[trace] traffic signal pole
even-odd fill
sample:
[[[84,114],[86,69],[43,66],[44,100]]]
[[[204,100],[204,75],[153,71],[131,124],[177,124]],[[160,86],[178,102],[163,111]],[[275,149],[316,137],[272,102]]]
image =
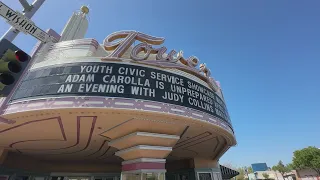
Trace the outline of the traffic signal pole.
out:
[[[20,0],[21,4],[23,5],[25,9],[24,8],[24,13],[23,13],[27,18],[31,19],[32,17],[41,6],[44,2],[46,0],[35,0],[32,4],[31,6],[27,6],[27,4],[26,0]],[[19,33],[21,31],[16,30],[14,27],[10,27],[8,31],[0,38],[2,39],[6,39],[11,42],[12,42]]]
[[[29,55],[16,46],[11,42],[3,38],[0,42],[0,96],[2,97],[6,97],[11,94],[11,93],[14,89],[15,85],[23,74],[24,70],[25,70],[30,62],[31,58]]]

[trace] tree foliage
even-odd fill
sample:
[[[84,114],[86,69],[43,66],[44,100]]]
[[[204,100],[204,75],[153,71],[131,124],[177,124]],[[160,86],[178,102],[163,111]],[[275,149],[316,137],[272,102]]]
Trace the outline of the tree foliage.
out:
[[[319,176],[320,174],[320,149],[313,147],[310,146],[310,147],[305,148],[294,152],[293,161],[293,167],[298,168],[296,169],[308,168],[312,169],[318,173]]]
[[[253,171],[252,167],[246,167],[246,168],[248,172],[248,174],[253,173]]]
[[[263,179],[269,179],[269,174],[265,173],[264,173],[261,175],[265,178]]]
[[[239,173],[239,175],[235,178],[238,180],[248,180],[247,173],[250,174],[251,173],[249,168],[247,167],[239,167],[241,168],[237,168],[237,170]],[[246,172],[246,170],[247,168],[248,172]],[[251,170],[252,172],[252,169]]]
[[[291,170],[289,166],[288,168],[288,164],[287,166],[283,164],[284,163],[280,160],[277,165],[273,166],[272,169],[272,170],[280,172],[282,176],[287,172],[289,172]]]
[[[287,164],[288,171],[289,169],[290,171],[295,169],[292,163],[291,163]]]
[[[245,180],[245,173],[244,168],[237,168],[237,170],[239,173],[239,175],[235,178],[238,180]]]

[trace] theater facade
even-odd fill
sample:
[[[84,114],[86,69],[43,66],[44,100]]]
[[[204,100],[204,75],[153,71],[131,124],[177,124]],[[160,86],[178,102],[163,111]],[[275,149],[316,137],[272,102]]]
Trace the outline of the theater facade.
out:
[[[111,34],[100,44],[94,39],[81,39],[45,44],[33,59],[33,63],[3,107],[0,129],[0,169],[1,179],[46,180],[117,180],[148,180],[222,180],[219,159],[228,149],[236,144],[234,132],[220,85],[211,75],[210,70],[194,56],[185,58],[182,51],[167,50],[163,45],[165,39],[134,31],[120,31]]]

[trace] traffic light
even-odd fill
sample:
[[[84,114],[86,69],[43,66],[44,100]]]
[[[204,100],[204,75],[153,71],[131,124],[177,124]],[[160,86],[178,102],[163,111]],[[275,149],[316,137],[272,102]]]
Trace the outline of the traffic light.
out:
[[[12,90],[30,61],[31,57],[26,53],[17,47],[9,41],[3,38],[0,42],[0,96],[5,97],[9,95]]]

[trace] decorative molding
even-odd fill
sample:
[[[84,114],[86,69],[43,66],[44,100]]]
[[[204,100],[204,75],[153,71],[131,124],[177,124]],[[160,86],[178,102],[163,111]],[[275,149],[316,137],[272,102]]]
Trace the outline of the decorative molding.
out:
[[[80,39],[74,40],[64,41],[57,43],[52,44],[49,48],[49,51],[54,50],[59,50],[65,48],[74,48],[76,46],[94,46],[97,50],[100,45],[97,41],[98,40],[87,38],[89,39]]]
[[[172,148],[171,147],[155,146],[143,145],[139,145],[137,146],[132,147],[125,149],[121,150],[116,152],[115,155],[120,156],[120,155],[131,151],[138,150],[148,150],[163,151],[172,151]]]
[[[134,107],[134,110],[146,111],[150,111],[176,115],[187,117],[204,122],[215,125],[225,130],[233,135],[234,133],[230,124],[219,118],[190,108],[158,102],[141,100],[121,98],[109,98],[84,96],[78,96],[76,97],[50,98],[42,99],[35,99],[22,101],[11,104],[9,104],[5,110],[5,114],[10,114],[20,112],[37,110],[48,109],[74,108],[113,108],[133,110]],[[129,106],[117,103],[115,102],[126,103],[131,103],[134,105]],[[197,116],[199,113],[202,117]],[[176,112],[176,109],[181,110]]]
[[[125,136],[115,139],[109,142],[108,145],[111,146],[116,143],[118,142],[126,139],[133,136],[137,136],[154,137],[159,138],[174,139],[178,140],[179,138],[180,137],[175,135],[159,134],[155,133],[141,132],[136,132],[129,134]]]
[[[140,158],[138,159],[137,159],[125,161],[122,162],[122,165],[135,163],[142,162],[147,162],[162,163],[166,163],[166,159],[162,159],[146,158]]]

